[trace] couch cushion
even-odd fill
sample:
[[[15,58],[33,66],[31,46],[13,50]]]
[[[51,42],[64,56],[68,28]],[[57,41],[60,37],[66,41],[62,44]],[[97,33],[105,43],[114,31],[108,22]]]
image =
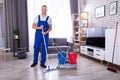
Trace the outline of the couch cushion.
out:
[[[59,46],[63,45],[67,45],[67,39],[65,38],[55,38],[55,43]]]
[[[53,38],[49,38],[49,42],[48,46],[52,46],[53,42]]]
[[[48,53],[50,53],[54,52],[59,53],[55,47],[53,46],[48,46]],[[59,50],[62,51],[67,51],[69,48],[69,46],[58,46],[57,48],[61,49]]]
[[[49,54],[55,52],[57,53],[57,51],[55,47],[53,46],[48,46],[48,52]]]

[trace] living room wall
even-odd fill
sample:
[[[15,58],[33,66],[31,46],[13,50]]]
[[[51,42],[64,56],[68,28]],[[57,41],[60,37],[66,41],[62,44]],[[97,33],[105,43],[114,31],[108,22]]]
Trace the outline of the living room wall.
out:
[[[80,4],[81,8],[80,7],[81,11],[88,11],[89,13],[89,27],[104,27],[111,28],[115,28],[116,24],[116,20],[117,22],[119,20],[120,22],[120,16],[119,18],[120,14],[120,0],[80,0],[80,2],[81,6]],[[96,18],[95,13],[96,8],[103,6],[104,4],[105,6],[105,16],[100,18]],[[109,15],[109,6],[111,2],[115,2],[113,1],[117,1],[117,14],[113,15]]]

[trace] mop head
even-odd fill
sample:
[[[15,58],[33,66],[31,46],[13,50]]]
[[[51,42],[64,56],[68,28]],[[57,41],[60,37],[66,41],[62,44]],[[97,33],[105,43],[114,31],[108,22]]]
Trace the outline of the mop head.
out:
[[[108,65],[107,70],[117,73],[117,69],[111,66],[109,66]]]
[[[50,72],[58,69],[56,68],[50,68],[50,67],[49,65],[47,69],[43,71],[45,73]]]

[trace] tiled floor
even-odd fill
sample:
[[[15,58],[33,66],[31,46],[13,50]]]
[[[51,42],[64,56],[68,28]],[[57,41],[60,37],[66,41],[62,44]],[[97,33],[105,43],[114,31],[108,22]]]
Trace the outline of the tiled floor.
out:
[[[10,60],[8,59],[4,61],[0,61],[0,80],[120,80],[120,72],[116,73],[111,72],[106,70],[106,66],[101,64],[100,63],[100,62],[95,61],[92,59],[93,60],[86,58],[82,57],[78,57],[77,64],[77,69],[70,68],[66,69],[61,69],[53,71],[47,73],[43,73],[44,69],[39,66],[39,63],[36,67],[32,68],[30,66],[32,62],[32,54],[29,53],[28,58],[26,59],[12,59]],[[50,67],[55,68],[56,68],[58,63],[57,62],[57,56],[55,55],[49,55],[49,61]]]

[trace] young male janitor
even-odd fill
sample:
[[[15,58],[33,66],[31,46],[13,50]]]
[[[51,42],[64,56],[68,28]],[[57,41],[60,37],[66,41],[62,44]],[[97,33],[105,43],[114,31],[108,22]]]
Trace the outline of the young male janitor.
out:
[[[41,55],[41,57],[40,66],[44,68],[46,68],[45,61],[46,63],[46,56],[47,54],[45,50],[45,46],[44,42],[43,35],[45,36],[46,47],[48,47],[49,33],[52,29],[52,21],[50,17],[46,14],[47,12],[47,6],[45,5],[44,4],[41,8],[42,13],[40,15],[36,16],[32,25],[32,28],[36,30],[34,44],[34,57],[33,62],[31,66],[32,67],[36,66],[38,63],[38,58],[40,50],[40,46],[42,50]],[[42,30],[43,28],[43,32]]]

